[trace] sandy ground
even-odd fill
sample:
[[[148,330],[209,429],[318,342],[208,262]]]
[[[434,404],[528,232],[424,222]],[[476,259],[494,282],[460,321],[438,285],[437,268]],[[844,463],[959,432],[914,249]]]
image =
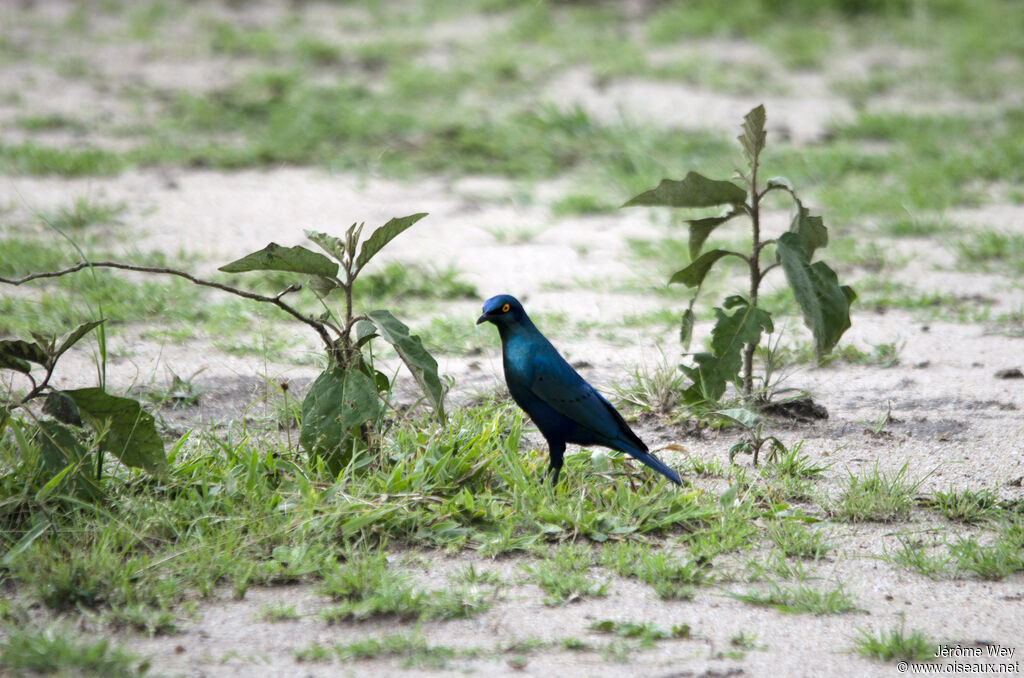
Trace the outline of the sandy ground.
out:
[[[647,586],[615,577],[608,596],[558,608],[543,606],[538,588],[521,582],[523,559],[483,560],[473,554],[397,553],[399,560],[416,554],[424,581],[442,582],[444,574],[468,562],[499,573],[507,583],[493,609],[470,620],[423,624],[419,630],[431,644],[489,651],[479,658],[455,657],[446,669],[404,669],[394,659],[324,664],[296,662],[293,651],[415,628],[385,620],[327,626],[314,615],[327,602],[308,585],[258,589],[235,601],[228,592],[197,603],[197,613],[170,637],[119,636],[129,649],[151,656],[157,673],[190,676],[478,675],[647,676],[893,676],[898,669],[851,653],[859,629],[880,630],[902,625],[960,645],[999,644],[1024,653],[1024,576],[999,581],[933,581],[878,559],[907,533],[938,541],[963,529],[919,510],[909,520],[895,525],[823,523],[837,549],[816,570],[822,585],[843,584],[863,612],[823,617],[787,614],[747,605],[723,594],[746,586],[728,583],[699,590],[692,602],[660,602]],[[626,238],[656,238],[674,232],[646,210],[624,210],[611,215],[552,219],[548,206],[564,187],[557,182],[530,187],[535,200],[523,203],[516,183],[484,177],[403,182],[282,167],[268,171],[133,170],[114,178],[75,179],[0,177],[0,200],[10,224],[32,224],[33,214],[68,204],[73,197],[86,196],[127,205],[110,235],[135,249],[168,252],[200,275],[272,241],[285,245],[304,243],[303,229],[340,233],[353,220],[375,225],[392,217],[426,210],[431,215],[389,246],[381,258],[452,265],[479,291],[480,300],[452,303],[439,313],[466,321],[466,332],[484,333],[489,350],[472,357],[440,356],[441,371],[456,378],[451,398],[458,403],[501,386],[499,345],[491,327],[473,325],[481,300],[499,291],[517,294],[534,314],[562,312],[576,321],[601,321],[663,308],[665,297],[620,292],[606,281],[656,278],[624,253]],[[898,364],[889,368],[842,365],[794,370],[785,385],[808,390],[830,415],[819,423],[779,424],[771,432],[831,466],[815,489],[824,497],[836,495],[850,474],[876,466],[889,473],[907,464],[922,493],[953,487],[990,488],[1009,501],[1024,499],[1024,379],[997,378],[998,371],[1024,367],[1024,340],[981,325],[923,322],[908,312],[876,312],[858,306],[845,339],[865,350],[889,341],[901,344]],[[144,341],[135,327],[112,339],[111,387],[166,385],[169,372],[192,375],[204,392],[198,407],[181,415],[194,421],[225,423],[260,395],[264,376],[302,383],[316,375],[316,368],[220,354],[201,338],[178,343]],[[562,106],[582,105],[597,120],[652,117],[687,130],[734,122],[756,102],[667,83],[625,81],[605,88],[583,67],[558,76],[538,97]],[[184,54],[135,59],[113,47],[94,66],[104,73],[70,91],[30,66],[5,68],[0,83],[9,88],[26,87],[21,105],[59,113],[101,95],[104,76],[169,86],[179,79],[201,89],[222,84],[241,68],[237,61],[192,61]],[[570,359],[589,363],[580,371],[606,392],[627,381],[632,368],[678,359],[674,332],[642,327],[623,328],[614,340],[578,336],[555,323],[542,328]],[[1024,293],[1018,280],[957,269],[945,243],[904,240],[883,243],[908,264],[893,273],[894,280],[991,303],[995,314],[1024,308]],[[530,655],[522,666],[491,650],[520,639],[578,637],[598,646],[607,641],[586,628],[600,619],[691,625],[694,636],[633,653],[627,664],[606,662],[598,652],[545,649]],[[788,82],[790,95],[769,102],[773,132],[801,143],[817,140],[832,121],[852,115],[848,105],[810,77]],[[723,461],[734,434],[699,435],[657,419],[643,419],[637,431],[655,447],[676,445],[660,454],[678,466],[685,454]],[[948,214],[967,227],[1000,224],[1005,230],[1024,234],[1024,207],[995,204]],[[55,382],[66,387],[93,385],[92,356],[82,349],[63,361]],[[258,620],[260,605],[279,602],[295,605],[302,619],[275,623]],[[756,635],[757,648],[738,659],[718,655],[740,631]],[[534,231],[523,244],[502,243],[495,232]],[[869,429],[889,409],[892,417],[877,436]],[[721,492],[721,481],[693,479],[698,487]],[[467,28],[455,22],[432,30],[458,34]],[[865,271],[855,269],[840,274],[854,284]],[[10,121],[15,108],[2,104],[0,121]],[[784,223],[785,214],[772,214],[771,224]],[[301,350],[318,350],[312,336]],[[99,106],[93,115],[119,115]],[[833,238],[851,234],[834,225]],[[683,291],[672,305],[683,308]]]
[[[613,577],[609,596],[559,608],[543,606],[538,588],[521,582],[521,559],[482,560],[475,556],[425,554],[424,577],[441,583],[443,573],[467,562],[498,571],[508,583],[492,610],[470,620],[423,624],[420,631],[430,644],[485,651],[522,639],[579,637],[597,647],[608,641],[586,628],[595,620],[655,621],[665,627],[686,622],[694,631],[690,640],[661,641],[654,649],[634,652],[626,665],[607,662],[601,653],[546,649],[530,655],[522,668],[515,653],[453,658],[446,669],[403,669],[399,660],[354,661],[342,668],[347,675],[480,673],[484,675],[892,675],[896,669],[850,654],[858,629],[882,630],[903,624],[943,640],[1019,645],[1024,633],[1024,581],[1019,575],[1000,582],[932,581],[875,558],[899,546],[898,535],[911,534],[938,541],[957,529],[923,510],[898,525],[824,524],[837,548],[815,571],[823,587],[841,583],[864,611],[835,616],[790,615],[749,606],[724,595],[747,587],[735,583],[702,589],[691,602],[662,602],[644,585]],[[387,257],[455,265],[483,296],[515,290],[534,312],[560,311],[592,321],[659,307],[661,299],[581,287],[579,281],[638,275],[628,258],[619,256],[625,237],[659,237],[666,227],[637,212],[551,222],[542,203],[522,208],[504,197],[513,187],[493,180],[429,181],[410,186],[302,170],[229,173],[183,173],[169,186],[158,173],[134,172],[118,178],[75,182],[39,179],[4,179],[3,190],[40,208],[83,190],[129,204],[122,221],[134,224],[138,248],[187,253],[200,272],[274,240],[287,245],[303,242],[301,227],[330,231],[358,217],[375,224],[392,215],[427,210],[431,216],[395,241]],[[889,368],[840,365],[796,369],[783,385],[809,390],[829,412],[829,420],[812,424],[779,424],[774,431],[789,445],[803,439],[806,454],[833,465],[816,487],[823,497],[837,494],[850,474],[876,466],[889,473],[907,464],[922,493],[952,487],[992,488],[1004,499],[1020,499],[1024,464],[1024,380],[997,378],[997,371],[1024,366],[1024,340],[989,331],[985,326],[920,321],[905,312],[876,313],[860,310],[845,340],[866,349],[881,343],[900,342],[899,364]],[[184,622],[182,633],[159,638],[124,637],[125,644],[150,656],[161,672],[194,676],[336,676],[339,664],[297,663],[293,651],[414,628],[386,621],[328,626],[315,617],[326,601],[307,585],[252,590],[239,602],[225,592],[215,599],[199,601],[195,618]],[[206,390],[197,409],[184,411],[185,420],[229,421],[260,395],[262,374],[304,382],[317,370],[219,354],[201,341],[154,344],[130,332],[114,338],[110,378],[114,385],[166,383],[166,366],[183,375],[204,369],[196,381]],[[623,342],[575,338],[562,326],[544,328],[569,357],[588,361],[583,373],[607,391],[626,380],[632,366],[650,366],[676,355],[672,337],[636,327]],[[975,273],[956,273],[944,249],[934,248],[897,274],[908,279],[928,278],[956,293],[988,295],[1006,279]],[[442,370],[456,378],[452,398],[457,402],[501,386],[497,338],[486,334],[490,349],[480,356],[441,358]],[[663,450],[665,460],[680,466],[684,454],[722,460],[735,436],[698,436],[656,419],[644,419],[637,428],[654,447],[676,444],[687,451]],[[58,384],[89,383],[92,357],[81,351],[65,364]],[[525,245],[498,244],[489,228],[547,226]],[[295,605],[302,619],[275,623],[259,620],[260,606],[274,601]],[[756,635],[757,647],[740,660],[718,655],[740,631]],[[472,325],[479,302],[467,300],[444,311],[466,321],[466,332],[490,332]],[[1012,285],[998,295],[1008,310],[1024,303],[1024,295]],[[879,436],[868,430],[891,407],[891,419]],[[722,491],[721,481],[693,480],[710,491]]]

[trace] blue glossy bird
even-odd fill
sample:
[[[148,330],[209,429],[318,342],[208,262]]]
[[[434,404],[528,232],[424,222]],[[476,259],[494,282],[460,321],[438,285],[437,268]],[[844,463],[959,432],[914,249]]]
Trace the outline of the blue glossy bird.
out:
[[[503,294],[487,299],[477,323],[490,322],[497,327],[502,342],[504,374],[508,388],[513,398],[537,426],[549,445],[550,463],[547,473],[552,473],[552,484],[557,484],[567,443],[604,446],[630,455],[675,483],[682,484],[679,475],[650,453],[647,446],[631,429],[616,409],[573,369],[534,325],[517,299],[509,295]]]

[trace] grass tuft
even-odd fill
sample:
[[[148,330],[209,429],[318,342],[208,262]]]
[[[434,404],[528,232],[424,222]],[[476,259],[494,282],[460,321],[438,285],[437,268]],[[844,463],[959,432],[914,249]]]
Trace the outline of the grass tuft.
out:
[[[936,649],[940,644],[930,638],[920,630],[914,630],[907,634],[902,627],[881,631],[876,635],[865,629],[859,629],[859,636],[856,641],[855,646],[856,651],[863,656],[888,662],[895,661],[925,661],[933,659]]]
[[[907,477],[908,465],[904,464],[895,474],[888,476],[881,473],[877,467],[859,476],[850,475],[847,488],[836,502],[828,507],[829,514],[839,519],[854,522],[876,521],[881,522],[890,522],[907,517],[914,503],[914,495],[923,480],[911,481]]]
[[[740,594],[730,594],[735,598],[752,605],[773,607],[783,612],[794,613],[808,613],[817,615],[828,614],[839,614],[859,610],[841,584],[831,590],[814,589],[801,584],[791,587],[782,587],[772,581],[767,591],[750,591]]]
[[[52,627],[42,631],[8,626],[4,628],[5,638],[0,639],[0,667],[9,675],[43,675],[76,676],[102,678],[135,678],[146,674],[149,669],[149,663],[114,645],[107,639],[92,640],[84,638],[77,632],[68,632]]]

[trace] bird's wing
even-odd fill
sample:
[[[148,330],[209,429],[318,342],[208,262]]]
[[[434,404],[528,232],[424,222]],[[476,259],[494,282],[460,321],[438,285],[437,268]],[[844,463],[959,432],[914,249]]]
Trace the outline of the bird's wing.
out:
[[[551,351],[534,359],[531,392],[552,408],[578,425],[589,429],[602,444],[627,453],[678,485],[682,482],[679,474],[649,453],[647,445],[635,434],[616,409],[555,352],[552,346]]]
[[[560,355],[549,356],[541,355],[535,359],[531,391],[553,409],[582,426],[611,441],[619,440],[628,443],[645,452],[647,447],[631,429],[616,409],[572,368]]]

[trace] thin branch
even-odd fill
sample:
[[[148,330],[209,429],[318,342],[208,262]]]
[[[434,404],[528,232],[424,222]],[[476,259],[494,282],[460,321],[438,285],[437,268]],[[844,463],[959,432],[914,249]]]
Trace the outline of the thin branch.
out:
[[[184,278],[195,284],[221,290],[245,298],[274,305],[312,328],[318,333],[328,349],[333,348],[333,343],[323,324],[302,314],[280,299],[286,294],[301,288],[293,284],[274,297],[269,297],[244,290],[225,284],[198,278],[186,272],[170,268],[142,266],[109,261],[83,262],[62,270],[37,273],[15,279],[0,277],[0,282],[17,286],[34,280],[59,277],[88,268],[112,268],[137,272],[173,275]]]

